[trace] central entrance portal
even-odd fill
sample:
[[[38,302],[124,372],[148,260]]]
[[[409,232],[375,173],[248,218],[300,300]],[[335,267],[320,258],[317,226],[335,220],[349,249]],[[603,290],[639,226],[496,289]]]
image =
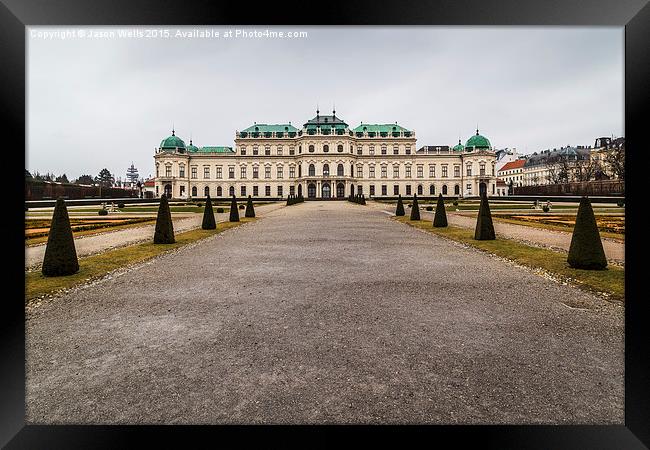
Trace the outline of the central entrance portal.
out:
[[[316,196],[316,186],[314,183],[310,183],[307,188],[308,192],[308,198],[315,198]]]
[[[345,192],[344,185],[343,183],[338,183],[336,187],[336,197],[338,198],[342,198],[345,196]]]
[[[328,182],[324,182],[322,186],[322,198],[327,198],[327,199],[331,198],[331,188],[329,183]]]

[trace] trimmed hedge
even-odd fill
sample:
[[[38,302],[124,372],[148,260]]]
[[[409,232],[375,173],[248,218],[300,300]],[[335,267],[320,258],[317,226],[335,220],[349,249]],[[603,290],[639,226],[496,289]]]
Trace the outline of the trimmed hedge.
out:
[[[395,215],[398,216],[404,216],[405,214],[405,212],[402,200],[401,193],[398,198],[398,200]]]
[[[57,200],[51,223],[43,262],[41,271],[43,275],[47,277],[71,275],[79,271],[79,266],[73,236],[66,205],[63,199],[60,196]]]
[[[204,211],[202,223],[202,229],[208,230],[212,229],[216,229],[217,225],[215,219],[211,200],[208,194]]]
[[[439,194],[438,198],[434,217],[433,222],[433,227],[447,227],[448,225],[444,201],[442,194]]]
[[[246,206],[245,217],[255,217],[255,213],[253,204],[251,196],[249,194],[247,204]]]
[[[230,214],[229,221],[232,222],[238,222],[240,221],[236,198],[233,194],[230,209]]]
[[[415,220],[420,220],[420,215],[418,203],[417,198],[417,194],[414,194],[410,217],[410,220],[414,221]]]
[[[607,262],[592,207],[590,201],[587,197],[582,197],[580,203],[573,232],[567,260],[570,267],[574,268],[590,270],[601,270],[606,268]]]
[[[172,219],[167,197],[164,194],[161,198],[157,216],[154,238],[154,244],[170,244],[175,243],[174,233]]]
[[[486,194],[481,194],[481,201],[477,220],[474,239],[477,240],[495,240],[496,238],[490,211],[488,200]]]
[[[108,211],[104,209],[100,209],[98,212],[98,215],[103,216],[104,216],[108,215]]]

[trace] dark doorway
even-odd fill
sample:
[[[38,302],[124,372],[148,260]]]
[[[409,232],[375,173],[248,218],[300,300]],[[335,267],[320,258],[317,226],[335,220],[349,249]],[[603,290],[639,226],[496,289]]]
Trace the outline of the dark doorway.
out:
[[[331,188],[329,183],[323,183],[322,188],[322,193],[321,197],[323,198],[327,198],[327,199],[331,198]]]
[[[312,183],[311,183],[309,184],[308,185],[308,198],[315,198],[316,196],[316,185]]]
[[[480,195],[487,194],[487,185],[483,182],[479,184],[479,193]]]
[[[164,187],[164,194],[169,200],[172,196],[172,188],[171,184],[166,184]]]
[[[302,185],[300,185],[302,184],[298,185],[298,196],[301,197],[302,195]]]
[[[338,198],[342,198],[345,196],[344,189],[344,184],[342,183],[338,183],[336,187],[336,197]]]

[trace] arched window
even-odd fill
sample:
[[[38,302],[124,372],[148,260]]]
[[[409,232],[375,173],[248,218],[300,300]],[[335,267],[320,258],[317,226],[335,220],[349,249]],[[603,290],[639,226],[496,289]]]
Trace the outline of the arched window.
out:
[[[300,164],[298,164],[298,177],[301,177],[302,175],[302,165]]]
[[[460,187],[459,185],[455,185],[454,189],[454,193],[455,195],[459,195],[460,193]]]
[[[341,144],[340,143],[337,147],[337,151],[339,152],[343,152],[343,145]]]
[[[353,163],[351,163],[350,168],[350,176],[353,177],[354,175],[354,167]]]
[[[217,197],[221,197],[223,193],[222,188],[220,185],[218,188],[217,186]]]
[[[434,185],[430,185],[430,190],[429,188],[430,195],[435,195],[435,187]]]
[[[323,167],[323,176],[329,176],[329,164],[324,164]]]
[[[314,152],[314,145],[309,145],[308,150],[309,148],[309,152]]]
[[[204,189],[204,195],[205,197],[209,196],[209,188],[207,185]]]
[[[229,189],[229,196],[234,196],[235,194],[235,190],[234,186],[230,186]]]
[[[344,168],[343,164],[338,164],[337,167],[337,176],[344,176]]]
[[[329,152],[329,145],[325,144],[323,147],[323,152]]]
[[[423,189],[422,185],[418,185],[417,188],[417,194],[419,195],[423,195]]]
[[[193,187],[192,188],[192,196],[195,197],[198,195],[197,191],[197,187],[195,186]]]
[[[442,193],[443,195],[447,195],[447,186],[445,185],[443,185],[442,189]]]
[[[308,176],[315,176],[315,168],[314,164],[310,164],[308,170]]]

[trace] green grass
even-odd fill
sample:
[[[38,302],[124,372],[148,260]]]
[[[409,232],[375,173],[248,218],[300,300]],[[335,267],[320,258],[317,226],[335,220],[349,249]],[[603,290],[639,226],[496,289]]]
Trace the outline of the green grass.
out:
[[[108,232],[117,231],[130,228],[140,227],[155,223],[156,219],[154,218],[140,218],[130,219],[126,218],[131,222],[128,223],[115,225],[111,224],[92,227],[90,229],[74,230],[73,228],[73,236],[76,237],[92,235]],[[48,236],[47,234],[43,235],[26,237],[25,242],[27,246],[32,246],[47,242]],[[50,220],[47,220],[48,227]]]
[[[406,217],[392,217],[395,220],[440,236],[472,246],[486,252],[534,269],[541,269],[577,287],[593,292],[603,292],[609,294],[611,299],[624,301],[624,269],[617,266],[609,265],[607,270],[598,271],[575,269],[568,266],[567,261],[567,254],[541,248],[529,246],[514,240],[498,238],[492,241],[478,241],[473,239],[474,233],[473,229],[450,226],[446,228],[433,228],[431,221],[411,221]]]
[[[175,244],[156,244],[148,242],[125,247],[90,256],[79,258],[80,269],[76,274],[58,277],[44,277],[40,271],[25,272],[26,292],[26,303],[41,296],[51,294],[100,278],[110,272],[123,267],[143,262],[152,258],[224,231],[255,220],[255,218],[241,218],[239,222],[219,222],[216,230],[207,230],[197,229],[175,235],[176,240]]]

